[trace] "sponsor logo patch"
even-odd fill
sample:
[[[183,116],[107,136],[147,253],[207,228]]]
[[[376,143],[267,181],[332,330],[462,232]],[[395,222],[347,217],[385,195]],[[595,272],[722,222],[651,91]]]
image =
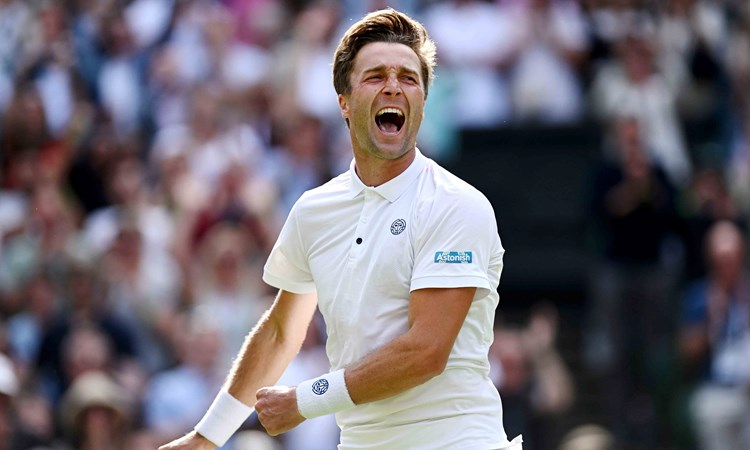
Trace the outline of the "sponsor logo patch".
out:
[[[463,251],[459,252],[455,251],[437,251],[434,256],[434,263],[465,263],[470,264],[473,260],[471,251]]]

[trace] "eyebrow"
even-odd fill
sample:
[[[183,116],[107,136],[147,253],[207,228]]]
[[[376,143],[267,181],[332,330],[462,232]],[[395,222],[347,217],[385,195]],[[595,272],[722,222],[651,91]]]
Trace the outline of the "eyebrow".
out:
[[[382,72],[388,69],[386,65],[381,64],[367,69],[363,70],[363,74],[375,72]],[[400,66],[396,68],[399,72],[406,73],[412,75],[418,76],[419,72],[405,66]]]

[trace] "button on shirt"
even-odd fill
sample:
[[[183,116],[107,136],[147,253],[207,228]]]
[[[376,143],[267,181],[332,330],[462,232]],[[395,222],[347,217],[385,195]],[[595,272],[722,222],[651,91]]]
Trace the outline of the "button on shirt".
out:
[[[342,430],[342,448],[357,448],[377,439],[396,436],[392,431],[401,425],[461,416],[470,423],[474,435],[486,427],[485,439],[477,444],[499,446],[507,442],[501,423],[502,410],[498,394],[487,378],[489,367],[487,355],[493,336],[494,313],[498,302],[497,288],[502,267],[503,249],[499,238],[493,208],[481,193],[417,151],[415,159],[403,173],[378,187],[366,187],[357,176],[353,161],[349,171],[304,194],[293,207],[267,262],[263,279],[272,286],[295,293],[317,292],[320,310],[325,320],[328,337],[326,349],[333,370],[349,366],[407,331],[410,291],[427,288],[477,287],[473,303],[452,349],[445,371],[425,384],[384,400],[361,405],[336,415]],[[454,439],[461,439],[458,429],[451,425],[441,428]],[[402,443],[392,448],[405,448]]]

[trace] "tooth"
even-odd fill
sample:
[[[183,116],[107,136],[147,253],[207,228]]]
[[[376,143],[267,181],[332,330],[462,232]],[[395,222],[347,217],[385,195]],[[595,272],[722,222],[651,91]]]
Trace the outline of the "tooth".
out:
[[[396,114],[400,116],[403,116],[403,113],[399,110],[396,108],[384,108],[378,112],[377,115],[378,116],[379,116],[386,113],[392,113]]]

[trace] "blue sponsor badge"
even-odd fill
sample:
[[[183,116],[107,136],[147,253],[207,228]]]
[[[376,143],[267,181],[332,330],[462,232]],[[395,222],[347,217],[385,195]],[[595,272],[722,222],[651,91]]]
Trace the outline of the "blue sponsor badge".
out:
[[[473,260],[471,251],[463,251],[459,252],[455,251],[437,251],[434,256],[434,263],[465,263],[470,264]]]

